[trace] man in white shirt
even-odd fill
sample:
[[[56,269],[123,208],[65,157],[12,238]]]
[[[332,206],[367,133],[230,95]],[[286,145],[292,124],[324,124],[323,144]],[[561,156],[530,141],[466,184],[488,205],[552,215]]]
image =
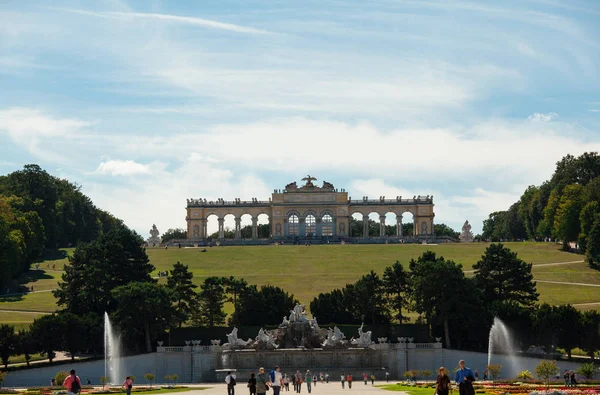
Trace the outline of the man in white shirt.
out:
[[[283,385],[283,377],[280,371],[280,367],[279,366],[275,366],[274,372],[274,376],[272,381],[273,395],[279,395],[280,393],[281,388]]]
[[[236,377],[235,373],[232,373],[231,370],[225,378],[225,381],[227,385],[227,394],[230,395],[234,395],[235,393]]]

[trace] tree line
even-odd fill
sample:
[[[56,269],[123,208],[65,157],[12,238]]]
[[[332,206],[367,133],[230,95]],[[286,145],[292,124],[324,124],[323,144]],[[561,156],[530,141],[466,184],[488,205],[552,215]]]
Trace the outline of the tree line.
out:
[[[572,242],[577,243],[580,251],[586,253],[589,263],[597,265],[600,261],[600,157],[597,152],[587,152],[578,157],[567,155],[558,162],[551,179],[538,186],[529,186],[518,201],[511,205],[508,210],[491,213],[488,219],[484,221],[482,237],[491,241],[528,239],[535,240],[554,239],[562,241],[566,250]]]
[[[30,265],[41,257],[47,249],[53,251],[60,247],[74,246],[81,242],[87,242],[123,223],[110,214],[97,208],[88,197],[83,194],[79,185],[50,175],[36,164],[25,165],[23,169],[0,177],[0,285],[5,286],[10,285],[13,279],[29,269]]]

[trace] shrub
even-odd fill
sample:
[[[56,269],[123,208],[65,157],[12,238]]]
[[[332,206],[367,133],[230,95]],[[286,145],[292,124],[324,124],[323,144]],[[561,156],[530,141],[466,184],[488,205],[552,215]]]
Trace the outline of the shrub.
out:
[[[1,388],[4,382],[5,378],[7,374],[7,372],[0,371],[0,388]]]
[[[533,375],[530,371],[526,370],[522,370],[516,377],[517,379],[524,380],[529,380],[533,379]]]
[[[596,368],[594,364],[592,363],[586,363],[582,365],[575,371],[580,374],[586,378],[587,379],[593,379],[594,376],[596,372]]]
[[[175,384],[178,378],[178,375],[177,374],[173,374],[172,373],[171,378],[173,382],[173,384]]]
[[[62,385],[64,381],[69,375],[70,374],[66,371],[59,371],[55,376],[56,386],[62,386]]]
[[[428,379],[428,377],[432,375],[432,372],[429,370],[422,370],[421,373],[422,376],[426,378],[424,379]]]
[[[104,389],[109,380],[108,377],[104,376],[101,376],[100,379],[101,385],[102,383],[103,389]]]
[[[493,380],[497,379],[500,375],[501,369],[502,369],[502,365],[498,364],[489,364],[491,365],[487,365],[486,368],[488,371],[490,378]]]
[[[550,388],[549,387],[549,378],[554,376],[559,373],[559,369],[556,365],[556,361],[542,360],[536,368],[536,373],[537,377],[544,380],[546,384],[546,389]]]
[[[146,373],[144,376],[145,380],[150,384],[150,388],[152,388],[152,382],[154,381],[155,377],[155,375],[151,373]]]

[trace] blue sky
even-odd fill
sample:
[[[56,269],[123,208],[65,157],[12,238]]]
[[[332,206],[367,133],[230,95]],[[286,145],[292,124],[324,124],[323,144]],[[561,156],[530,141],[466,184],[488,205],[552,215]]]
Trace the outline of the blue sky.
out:
[[[548,179],[561,156],[600,149],[600,3],[595,1],[368,1],[201,1],[62,1],[10,1],[0,3],[0,173],[8,173],[27,163],[37,163],[53,174],[77,181],[98,206],[112,212],[145,236],[153,222],[162,230],[185,226],[185,199],[189,197],[259,199],[308,173],[350,191],[351,197],[435,195],[436,220],[458,228],[468,218],[477,232],[490,211],[505,209],[530,185]]]

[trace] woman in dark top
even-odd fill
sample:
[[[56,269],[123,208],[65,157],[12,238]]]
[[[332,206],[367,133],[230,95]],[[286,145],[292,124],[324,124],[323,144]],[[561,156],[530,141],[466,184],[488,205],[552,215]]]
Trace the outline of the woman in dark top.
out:
[[[248,381],[249,394],[252,395],[256,395],[256,380],[254,372],[253,374],[252,372],[250,378]]]
[[[436,391],[437,395],[448,395],[450,388],[450,380],[446,370],[444,367],[440,367],[438,371],[438,374],[436,384]]]

